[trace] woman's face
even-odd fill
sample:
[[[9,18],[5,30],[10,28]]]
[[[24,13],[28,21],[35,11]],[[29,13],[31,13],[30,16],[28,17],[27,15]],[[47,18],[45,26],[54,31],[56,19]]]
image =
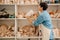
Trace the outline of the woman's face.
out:
[[[41,11],[42,13],[43,9],[41,6],[40,6],[38,6],[39,11]]]

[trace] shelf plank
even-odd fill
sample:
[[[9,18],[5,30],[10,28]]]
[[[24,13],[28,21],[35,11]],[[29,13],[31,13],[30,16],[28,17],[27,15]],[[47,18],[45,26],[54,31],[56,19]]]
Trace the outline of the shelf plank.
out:
[[[22,4],[18,4],[16,5],[27,6],[34,6],[32,5],[37,6],[39,5],[37,4],[26,4],[20,5]]]
[[[0,20],[15,20],[15,18],[0,18]]]
[[[32,5],[37,6],[39,5],[37,4],[4,4],[0,3],[0,5],[15,5],[26,6],[34,6]]]
[[[14,4],[0,4],[1,5],[16,5]]]
[[[52,18],[52,20],[60,20],[60,18]]]
[[[19,38],[43,38],[41,37],[16,37]]]
[[[53,37],[56,38],[60,38],[60,37]]]
[[[14,37],[0,37],[1,38],[16,38]]]
[[[60,7],[60,4],[47,4],[50,5],[59,5]]]

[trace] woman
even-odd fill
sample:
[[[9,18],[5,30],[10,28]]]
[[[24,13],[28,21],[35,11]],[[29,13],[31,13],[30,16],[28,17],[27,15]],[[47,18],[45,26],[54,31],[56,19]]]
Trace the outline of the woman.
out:
[[[42,40],[50,40],[48,39],[53,40],[53,31],[52,30],[53,28],[50,15],[49,14],[47,11],[48,6],[45,2],[41,2],[43,3],[40,3],[39,8],[40,13],[41,12],[37,19],[37,21],[36,19],[33,23],[35,27],[38,27],[41,23],[42,25],[41,29],[42,28],[43,37]],[[31,20],[30,22],[32,22]]]

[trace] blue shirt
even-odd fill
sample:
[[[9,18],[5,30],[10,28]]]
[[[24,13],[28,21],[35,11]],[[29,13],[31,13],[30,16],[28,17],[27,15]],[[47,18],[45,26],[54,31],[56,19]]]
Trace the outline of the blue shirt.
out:
[[[52,32],[53,26],[52,25],[51,18],[48,12],[46,10],[44,11],[40,14],[39,15],[37,19],[36,21],[35,19],[34,26],[40,26],[38,25],[42,24],[47,28],[51,30],[50,35],[50,39],[53,39],[53,30]]]

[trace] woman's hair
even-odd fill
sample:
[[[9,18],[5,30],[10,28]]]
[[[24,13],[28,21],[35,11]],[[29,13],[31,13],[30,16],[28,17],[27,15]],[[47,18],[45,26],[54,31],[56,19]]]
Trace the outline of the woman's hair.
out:
[[[41,4],[40,2],[40,7],[43,7],[43,10],[47,10],[48,7],[47,3],[43,2]]]

